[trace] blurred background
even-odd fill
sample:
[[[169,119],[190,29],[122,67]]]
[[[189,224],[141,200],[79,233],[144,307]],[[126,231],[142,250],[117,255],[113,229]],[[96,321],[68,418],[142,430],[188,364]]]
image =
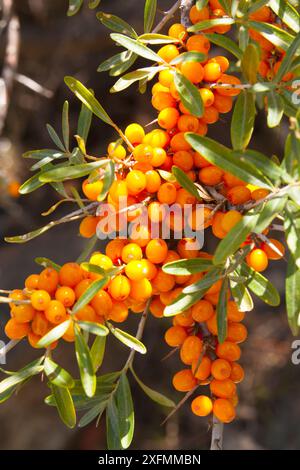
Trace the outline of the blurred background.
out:
[[[84,247],[78,235],[78,223],[63,225],[26,244],[16,245],[4,243],[3,237],[24,233],[43,225],[52,218],[39,215],[59,199],[47,186],[27,196],[14,198],[9,195],[8,184],[17,181],[23,182],[29,175],[30,161],[22,159],[22,152],[52,146],[44,124],[49,123],[60,132],[62,106],[65,99],[70,100],[70,120],[75,133],[80,104],[69,92],[63,81],[64,75],[73,75],[92,88],[103,106],[121,127],[135,121],[144,125],[155,119],[155,112],[149,103],[150,94],[140,95],[134,86],[117,95],[110,95],[108,91],[115,80],[104,73],[96,73],[97,66],[104,60],[117,52],[110,39],[108,32],[96,18],[95,13],[86,7],[77,15],[71,18],[66,17],[68,0],[13,0],[13,8],[20,22],[20,52],[17,68],[18,78],[12,83],[8,112],[0,140],[0,289],[21,288],[28,273],[40,271],[33,259],[38,256],[48,257],[60,264],[76,259]],[[267,274],[282,294],[281,307],[274,309],[257,301],[255,311],[247,313],[246,324],[249,330],[249,338],[242,346],[242,363],[246,371],[245,381],[238,386],[240,398],[237,421],[226,426],[224,448],[229,449],[300,449],[298,422],[300,410],[300,367],[291,363],[291,344],[293,340],[287,324],[283,294],[284,290],[285,261],[270,264]],[[0,449],[105,449],[104,421],[96,428],[94,423],[83,429],[68,430],[59,420],[55,410],[43,404],[43,400],[48,393],[46,384],[34,378],[19,394],[0,406]],[[164,426],[160,425],[167,412],[148,399],[132,380],[136,415],[136,430],[133,449],[207,449],[210,441],[209,422],[193,416],[187,402]],[[136,370],[146,384],[178,401],[183,397],[172,389],[171,377],[182,366],[175,354],[165,362],[161,359],[170,351],[162,339],[170,321],[150,318],[144,338],[149,354],[136,358]],[[270,131],[266,126],[264,112],[257,116],[255,133],[251,146],[269,155],[281,156],[288,123],[284,123],[280,128]],[[140,0],[101,0],[101,10],[118,15],[133,25],[137,31],[142,31],[144,2]],[[94,119],[88,145],[91,154],[100,156],[113,136],[111,128]],[[39,352],[31,349],[25,340],[7,356],[7,369],[16,370],[37,357]],[[110,338],[103,372],[118,370],[127,358],[128,350]],[[77,375],[72,344],[61,344],[55,354],[55,360]],[[209,128],[209,135],[228,145],[230,116],[223,115],[222,120]],[[0,20],[0,71],[2,66],[6,40],[5,20]],[[8,309],[1,304],[0,339],[6,341],[2,328],[8,317]],[[133,315],[126,326],[127,331],[135,332],[138,318]],[[158,0],[159,8],[164,11],[173,5],[174,0]],[[28,88],[28,77],[42,86],[38,93]],[[213,250],[214,242],[207,231],[205,245],[206,250]],[[65,207],[56,213],[55,218],[67,212],[69,208]],[[3,6],[9,0],[0,0]]]

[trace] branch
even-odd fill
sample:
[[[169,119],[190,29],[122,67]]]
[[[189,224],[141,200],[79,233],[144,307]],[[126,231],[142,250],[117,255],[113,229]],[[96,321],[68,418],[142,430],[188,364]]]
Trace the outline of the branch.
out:
[[[180,5],[181,11],[181,22],[185,27],[189,27],[191,24],[189,16],[190,11],[194,3],[194,0],[181,0],[181,7]]]
[[[222,450],[223,444],[223,432],[224,426],[214,415],[213,417],[212,430],[211,445],[210,450]]]
[[[53,91],[50,90],[42,86],[38,83],[32,79],[22,74],[16,74],[14,78],[17,82],[23,85],[38,94],[45,97],[46,98],[52,98],[54,94]]]
[[[163,18],[162,19],[152,31],[153,35],[155,33],[158,33],[165,25],[174,15],[178,9],[179,9],[181,4],[181,0],[177,0],[175,4],[166,12],[165,13]]]

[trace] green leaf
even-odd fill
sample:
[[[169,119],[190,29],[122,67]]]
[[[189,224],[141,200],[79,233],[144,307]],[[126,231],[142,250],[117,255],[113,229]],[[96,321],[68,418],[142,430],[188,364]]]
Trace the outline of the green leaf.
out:
[[[11,392],[11,389],[17,385],[32,377],[32,376],[40,374],[43,371],[44,367],[41,363],[42,358],[39,358],[13,374],[0,382],[0,398],[4,394],[9,391]]]
[[[299,320],[300,310],[300,271],[295,262],[293,256],[290,256],[288,263],[287,269],[286,280],[286,304],[288,321],[292,332],[295,337],[298,333],[300,324]]]
[[[229,286],[229,281],[227,276],[223,280],[219,296],[218,303],[216,309],[217,320],[218,340],[219,343],[223,343],[227,336],[227,294]]]
[[[106,283],[107,283],[108,279],[109,278],[105,277],[103,278],[94,280],[82,295],[81,295],[75,304],[72,309],[72,314],[74,314],[80,310],[88,304],[97,293],[97,292],[101,290]]]
[[[218,34],[214,33],[208,33],[210,34],[206,34],[206,37],[214,44],[218,46],[227,50],[228,51],[238,59],[240,60],[242,58],[243,52],[236,44],[233,40],[223,35]]]
[[[52,384],[56,385],[58,387],[72,388],[75,385],[74,380],[70,374],[64,369],[53,361],[53,360],[48,357],[46,357],[44,364],[44,369],[45,373]]]
[[[274,306],[278,306],[280,303],[280,296],[277,290],[269,280],[265,278],[262,274],[254,270],[244,263],[242,263],[240,267],[237,271],[243,276],[247,277],[247,281],[245,284],[250,290],[262,300],[269,305]]]
[[[79,368],[82,385],[86,395],[89,397],[93,397],[95,393],[96,389],[96,378],[92,361],[89,349],[82,335],[79,330],[75,326],[75,348],[77,361]]]
[[[102,181],[103,185],[101,193],[98,196],[98,201],[103,201],[107,195],[108,192],[114,180],[115,176],[115,166],[114,161],[110,160],[107,165],[104,172],[104,176]]]
[[[285,208],[287,200],[287,196],[281,196],[265,203],[262,210],[259,211],[259,217],[255,226],[253,229],[253,233],[262,233],[271,223],[275,217],[282,214]]]
[[[176,70],[174,77],[174,82],[183,104],[191,114],[198,117],[202,116],[204,112],[203,103],[198,88],[193,84],[183,75]]]
[[[186,62],[203,62],[207,59],[207,55],[203,53],[194,51],[189,51],[191,52],[186,52],[182,53],[173,59],[170,63],[170,65],[175,65],[180,64]]]
[[[290,179],[286,172],[277,164],[272,160],[268,157],[261,153],[255,150],[247,149],[247,151],[245,152],[234,151],[233,154],[236,158],[242,161],[246,160],[247,164],[248,164],[262,172],[263,174],[267,175],[270,180],[276,181],[282,178],[282,179],[286,180],[290,183]]]
[[[55,269],[55,270],[59,272],[61,268],[61,266],[55,263],[49,259],[47,258],[42,257],[38,257],[34,259],[35,263],[44,267],[45,268],[46,268],[50,267]]]
[[[69,5],[67,13],[68,16],[72,16],[76,14],[80,9],[83,3],[83,0],[69,0]]]
[[[255,84],[257,81],[257,76],[259,64],[260,63],[259,50],[256,44],[250,43],[246,48],[243,55],[241,62],[241,67],[244,75],[247,81],[251,84]]]
[[[193,33],[202,31],[222,25],[222,26],[226,25],[230,25],[235,23],[235,19],[231,18],[224,17],[222,18],[203,20],[191,26],[187,29],[187,31]]]
[[[120,18],[112,14],[110,14],[102,12],[98,12],[96,15],[97,19],[101,21],[102,24],[111,30],[116,32],[117,33],[121,33],[125,35],[131,36],[133,38],[137,38],[137,34],[133,28],[126,22]]]
[[[114,395],[112,395],[108,402],[106,413],[106,428],[107,446],[109,450],[121,450],[122,448],[119,423],[118,411],[116,403],[116,399]]]
[[[277,92],[273,91],[272,91],[268,93],[267,98],[267,104],[268,102],[267,111],[267,121],[268,127],[272,128],[278,126],[280,123],[283,116],[284,110],[284,105],[283,101],[281,97]]]
[[[45,348],[52,344],[54,342],[62,337],[70,326],[71,320],[69,319],[58,325],[53,328],[40,339],[37,344],[37,347],[41,348]]]
[[[41,172],[40,172],[31,177],[23,183],[19,189],[19,193],[22,194],[28,194],[43,186],[46,183],[41,182],[39,178],[42,174]]]
[[[156,14],[157,4],[157,0],[147,0],[145,1],[144,14],[144,31],[147,33],[151,31],[153,26]]]
[[[163,63],[164,61],[160,56],[146,46],[141,42],[117,33],[112,33],[111,38],[117,43],[134,53],[149,60],[160,63]]]
[[[164,272],[174,275],[186,275],[193,274],[205,271],[207,271],[213,267],[213,264],[211,260],[203,258],[196,258],[192,259],[183,259],[165,264],[162,268]]]
[[[103,121],[109,125],[114,126],[113,122],[99,102],[94,96],[91,91],[88,90],[81,82],[70,76],[65,76],[64,80],[66,84],[79,100],[98,117]]]
[[[222,169],[233,174],[245,182],[269,189],[272,187],[264,175],[247,163],[247,152],[244,153],[244,160],[240,160],[238,161],[229,149],[223,145],[207,137],[200,136],[192,133],[186,133],[185,137],[188,143],[198,152],[212,164],[218,166]]]
[[[109,75],[115,77],[115,76],[119,76],[126,72],[136,61],[138,57],[138,55],[130,51],[127,50],[122,53],[127,55],[127,56],[126,60],[122,61],[118,64],[117,64],[110,69]]]
[[[248,27],[257,31],[261,33],[263,37],[264,37],[277,47],[281,48],[286,52],[294,38],[293,36],[279,27],[272,24],[262,22],[254,21],[249,20],[247,23]]]
[[[146,33],[139,36],[139,41],[140,41],[146,44],[164,44],[177,43],[180,41],[179,40],[163,34],[150,33]]]
[[[59,415],[64,424],[70,428],[74,428],[76,424],[76,414],[71,394],[68,388],[60,387],[56,386],[55,384],[51,384],[51,388],[52,392]]]
[[[5,237],[5,241],[9,243],[25,243],[39,236],[55,226],[56,224],[53,220],[46,225],[40,228],[28,233],[21,235],[10,237]]]
[[[93,334],[99,336],[107,336],[109,332],[108,328],[104,325],[98,323],[87,321],[77,321],[77,323],[80,327],[80,328]]]
[[[94,341],[91,348],[90,353],[93,365],[95,371],[96,373],[101,366],[103,361],[106,343],[106,336],[97,336]]]
[[[81,428],[86,426],[92,422],[93,420],[97,418],[97,422],[99,421],[102,415],[105,410],[107,405],[107,401],[104,401],[97,404],[90,409],[83,415],[78,424],[78,427]]]
[[[125,373],[122,373],[119,381],[116,393],[116,399],[119,421],[120,438],[122,447],[123,449],[127,449],[131,444],[133,438],[134,430],[134,410],[130,387],[128,380]]]
[[[253,306],[253,301],[249,292],[247,288],[242,284],[238,284],[230,279],[230,283],[231,293],[234,299],[238,306],[239,310],[245,312],[253,310],[254,304]]]
[[[199,200],[202,201],[202,199],[197,187],[185,173],[183,170],[178,167],[174,166],[172,168],[172,172],[179,184],[191,194]]]
[[[111,57],[100,64],[97,70],[99,72],[109,71],[110,70],[117,66],[118,66],[126,64],[132,55],[132,53],[131,52],[126,50]]]
[[[90,9],[94,9],[98,7],[101,1],[102,0],[89,0],[88,6]]]
[[[295,57],[295,55],[300,45],[300,35],[298,34],[288,49],[276,74],[274,78],[275,83],[279,83],[287,72],[291,69],[291,65]]]
[[[109,329],[112,334],[120,341],[128,347],[142,354],[146,354],[147,350],[144,344],[139,340],[128,333],[120,329],[115,327],[111,324],[107,323]]]
[[[63,106],[62,119],[62,132],[64,144],[66,150],[69,150],[69,135],[70,131],[69,122],[69,105],[68,101],[65,101]]]
[[[49,124],[47,124],[46,127],[49,134],[54,143],[55,143],[60,150],[64,152],[65,150],[65,148],[61,140],[53,127]]]
[[[162,394],[152,389],[143,383],[139,378],[135,372],[132,367],[130,369],[136,381],[140,387],[149,398],[156,403],[157,403],[162,406],[169,407],[175,407],[175,403],[173,401]]]
[[[248,145],[251,139],[254,127],[255,117],[256,112],[255,103],[255,98],[253,94],[245,91],[239,95],[235,105],[232,119],[231,124],[231,138],[233,149],[238,150],[244,150]]]
[[[145,71],[141,69],[142,70],[136,70],[128,73],[120,78],[113,86],[110,90],[111,93],[114,93],[119,92],[127,88],[136,82],[143,79],[147,78],[152,74],[147,70]]]
[[[73,179],[80,178],[89,174],[94,170],[103,166],[107,164],[108,160],[106,159],[97,161],[83,164],[68,166],[61,168],[55,168],[51,170],[41,173],[39,177],[41,183],[57,182],[62,181]]]
[[[300,270],[300,210],[292,210],[292,205],[288,203],[285,211],[284,224],[285,233],[287,244],[292,255],[295,263]]]
[[[79,135],[84,141],[86,143],[89,133],[91,125],[92,119],[92,112],[88,107],[83,104],[82,103],[81,110],[79,116],[77,128],[77,135]]]
[[[285,24],[291,28],[294,32],[299,33],[300,31],[300,18],[299,14],[295,8],[287,1],[283,0],[272,0],[267,3],[277,16],[279,16]]]

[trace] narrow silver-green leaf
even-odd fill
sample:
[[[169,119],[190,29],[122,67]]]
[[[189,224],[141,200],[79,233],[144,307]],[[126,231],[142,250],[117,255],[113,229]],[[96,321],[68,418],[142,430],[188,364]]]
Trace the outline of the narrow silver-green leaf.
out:
[[[179,72],[176,71],[174,75],[174,82],[183,104],[191,114],[197,117],[201,117],[204,113],[204,109],[202,100],[201,96],[197,87],[193,84],[183,75]]]
[[[206,34],[206,37],[214,44],[218,46],[227,50],[228,51],[238,59],[240,60],[242,58],[243,52],[236,44],[233,40],[224,35],[222,35],[214,33],[208,33],[210,34]]]
[[[51,329],[51,330],[38,341],[37,346],[40,348],[45,348],[52,344],[54,342],[62,337],[65,333],[69,327],[70,325],[71,320],[69,319],[67,320]]]
[[[135,422],[134,417],[134,410],[132,397],[129,383],[126,374],[122,373],[120,377],[116,393],[116,401],[118,413],[120,434],[120,438],[121,444],[123,449],[127,449],[131,444],[133,438],[134,432],[134,426]]]
[[[80,328],[93,334],[99,336],[107,336],[109,332],[108,328],[104,325],[98,323],[87,321],[78,321],[77,323],[80,327]]]
[[[86,395],[89,397],[93,397],[96,391],[96,378],[93,365],[88,346],[85,341],[83,336],[75,326],[75,349],[77,361],[79,368],[82,385]]]
[[[44,172],[39,175],[39,179],[41,183],[57,182],[62,181],[73,179],[80,178],[89,174],[94,170],[99,168],[107,164],[108,160],[106,159],[97,161],[83,164],[68,166],[57,168]]]
[[[112,334],[120,341],[128,347],[142,354],[146,354],[147,350],[144,344],[139,340],[133,336],[126,332],[108,323],[108,326]]]
[[[145,33],[147,33],[151,31],[153,26],[156,14],[157,4],[157,0],[147,0],[145,1],[144,14],[144,29]]]
[[[71,394],[68,388],[59,387],[52,383],[51,388],[55,403],[60,417],[64,424],[70,428],[74,428],[76,424],[76,414],[74,405]]]
[[[267,100],[268,104],[267,109],[267,121],[268,127],[272,128],[278,126],[280,123],[283,116],[284,110],[284,105],[283,101],[281,97],[278,93],[274,91],[270,91],[267,96]]]
[[[203,258],[196,258],[194,259],[183,259],[165,264],[162,268],[164,272],[174,275],[188,275],[197,273],[207,271],[212,268],[213,264],[211,260]]]
[[[143,44],[143,43],[118,33],[112,33],[111,38],[117,43],[134,53],[149,60],[160,63],[163,63],[164,61],[160,56]]]
[[[47,356],[44,363],[44,369],[45,373],[50,381],[50,382],[58,387],[72,388],[75,385],[74,380],[70,374],[64,369]]]
[[[136,381],[140,387],[149,398],[153,401],[157,403],[162,406],[169,407],[175,407],[175,403],[170,399],[162,394],[152,389],[143,383],[140,379],[135,372],[132,367],[130,369]]]
[[[121,33],[132,37],[133,38],[137,38],[137,34],[135,31],[127,22],[120,18],[112,14],[110,14],[102,12],[98,12],[96,15],[97,19],[99,19],[104,26],[117,33]]]
[[[94,280],[82,295],[81,295],[75,304],[72,309],[72,314],[74,314],[80,310],[88,304],[97,293],[97,292],[101,290],[106,283],[107,283],[108,279],[109,278],[105,277],[103,278]]]
[[[118,411],[116,403],[116,399],[113,394],[108,402],[106,410],[106,429],[107,445],[109,450],[121,450],[122,448],[119,423]]]
[[[256,295],[262,300],[269,305],[274,306],[278,306],[280,303],[280,296],[277,290],[270,281],[266,278],[260,273],[254,270],[244,263],[242,263],[238,271],[241,275],[247,278],[245,285]]]
[[[72,16],[76,14],[80,9],[83,3],[83,0],[69,0],[69,5],[67,13],[68,16]]]
[[[202,199],[197,187],[192,181],[185,173],[181,168],[174,166],[172,168],[172,172],[179,184],[197,199],[201,201]]]
[[[219,343],[223,343],[227,336],[227,295],[229,284],[229,280],[226,276],[223,280],[216,309],[217,320],[218,340]]]
[[[298,335],[300,324],[300,271],[295,262],[293,256],[290,256],[288,263],[287,271],[286,276],[286,304],[288,321],[292,332],[294,336]]]
[[[202,31],[219,26],[230,25],[235,23],[235,19],[227,17],[223,17],[223,18],[210,19],[201,21],[188,28],[188,32],[194,33]]]
[[[290,2],[283,0],[270,0],[268,3],[270,7],[279,18],[281,18],[284,23],[291,28],[294,32],[299,33],[300,31],[300,18],[299,14],[296,9],[292,6]]]
[[[106,336],[97,336],[94,341],[91,348],[90,353],[93,365],[95,371],[96,373],[101,366],[103,361],[105,351],[106,341]]]
[[[254,127],[255,117],[256,112],[255,103],[255,98],[253,94],[247,91],[243,91],[239,96],[237,100],[235,105],[231,123],[231,140],[233,149],[238,150],[244,150],[248,145],[251,139]]]

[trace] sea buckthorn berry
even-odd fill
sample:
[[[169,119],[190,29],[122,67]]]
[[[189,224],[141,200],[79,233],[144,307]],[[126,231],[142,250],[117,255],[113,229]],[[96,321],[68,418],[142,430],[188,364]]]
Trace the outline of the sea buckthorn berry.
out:
[[[261,246],[261,248],[266,254],[269,260],[276,260],[280,259],[284,256],[285,252],[285,248],[283,244],[279,241],[275,239],[271,238],[269,240],[270,244],[268,243],[263,242]]]
[[[203,356],[203,357],[200,363],[199,362],[199,357],[193,360],[192,365],[192,371],[196,379],[203,381],[207,379],[210,376],[211,372],[211,366],[212,362],[210,358],[207,356]]]
[[[231,370],[230,379],[235,383],[240,383],[244,378],[244,371],[241,365],[235,362],[234,361],[231,365]]]
[[[206,123],[201,119],[199,119],[199,127],[197,133],[199,135],[204,136],[206,135],[208,131],[208,127]]]
[[[214,26],[213,29],[216,33],[220,34],[224,34],[230,30],[231,29],[231,25],[217,25],[219,26]],[[213,19],[222,18],[227,16],[223,9],[219,9],[221,8],[213,10],[211,17]]]
[[[73,263],[71,262],[63,265],[60,270],[59,275],[59,284],[64,286],[73,287],[77,285],[83,278],[83,273],[80,267],[77,263]]]
[[[150,261],[155,264],[158,264],[163,263],[166,257],[168,252],[168,248],[166,243],[164,240],[160,239],[153,239],[155,240],[150,240],[146,247],[146,255],[149,261]]]
[[[219,358],[225,359],[231,362],[237,361],[239,360],[241,355],[241,351],[238,345],[235,343],[227,341],[225,341],[221,344],[218,344],[216,349],[216,353]]]
[[[140,144],[134,148],[133,153],[133,157],[134,157],[136,161],[143,163],[149,163],[151,159],[153,154],[153,150],[151,146],[143,143],[144,144]]]
[[[32,274],[28,276],[25,281],[25,287],[29,290],[33,290],[38,288],[39,275],[37,274]]]
[[[99,218],[94,216],[88,216],[84,217],[80,224],[79,228],[79,232],[82,237],[85,238],[90,238],[94,236],[96,232],[98,223],[99,223]]]
[[[154,170],[150,170],[145,173],[146,179],[146,191],[152,193],[154,193],[158,191],[160,187],[161,183],[161,178],[158,172]]]
[[[202,322],[206,321],[213,316],[214,312],[213,306],[207,301],[205,300],[199,300],[192,308],[192,316],[194,320],[198,322]]]
[[[106,255],[111,259],[114,264],[121,258],[122,249],[123,249],[127,242],[123,239],[116,239],[108,242],[106,246],[105,251]]]
[[[65,320],[67,315],[66,310],[63,304],[60,302],[56,300],[51,300],[45,310],[45,316],[49,322],[54,324],[58,324]]]
[[[113,158],[117,158],[119,160],[123,160],[126,156],[126,150],[123,145],[122,145],[118,142],[111,142],[108,146],[107,151],[108,155]]]
[[[74,322],[72,321],[71,321],[69,326],[67,330],[63,336],[63,339],[68,342],[74,342],[75,340]]]
[[[260,189],[255,189],[251,194],[252,199],[256,201],[266,198],[268,196],[269,192],[268,190],[263,188],[258,188]]]
[[[223,230],[222,225],[223,218],[225,214],[219,211],[215,213],[212,222],[212,231],[215,237],[222,239],[227,235],[227,232]]]
[[[125,321],[127,319],[128,315],[128,307],[122,302],[113,302],[113,304],[112,308],[109,313],[109,319],[117,323],[121,323]]]
[[[142,126],[136,123],[131,123],[133,124],[128,125],[125,130],[125,135],[131,144],[135,145],[138,144],[142,143],[142,142],[144,138],[145,134],[144,130]]]
[[[32,321],[36,313],[34,308],[29,304],[25,304],[21,305],[14,305],[11,311],[11,316],[19,323],[26,323]]]
[[[199,127],[199,121],[195,116],[187,115],[182,115],[178,120],[177,126],[178,126],[179,131],[184,132],[197,132]]]
[[[216,88],[219,94],[225,96],[234,96],[238,95],[241,91],[241,89],[233,87],[241,84],[240,80],[236,77],[231,75],[224,74],[223,73],[216,84],[223,85],[223,86],[216,86]]]
[[[176,46],[172,44],[168,44],[168,45],[163,46],[159,49],[157,53],[164,61],[169,63],[170,62],[176,57],[179,55],[179,52]]]
[[[93,201],[97,201],[98,197],[102,191],[103,187],[103,182],[99,180],[98,181],[90,182],[87,180],[85,180],[82,185],[82,190],[84,194],[88,199]]]
[[[56,290],[55,295],[55,299],[59,301],[67,308],[72,307],[75,302],[76,298],[74,290],[72,288],[65,286],[61,286]]]
[[[228,321],[237,322],[239,322],[243,320],[245,316],[245,313],[241,311],[238,310],[238,306],[237,305],[233,300],[229,300],[227,303],[227,315]]]
[[[162,85],[161,83],[157,82],[153,85],[153,86],[151,90],[152,96],[157,93],[160,92],[168,92],[170,91],[168,87]]]
[[[96,253],[93,253],[89,261],[89,263],[96,265],[101,268],[105,270],[108,270],[112,268],[113,267],[113,263],[110,257],[99,252],[94,252]]]
[[[189,143],[186,141],[184,132],[179,132],[173,136],[170,142],[170,145],[173,151],[175,152],[183,150],[190,150],[191,147]]]
[[[38,289],[40,290],[44,290],[50,293],[50,294],[54,292],[57,288],[59,280],[59,277],[58,273],[55,269],[51,268],[46,268],[40,273],[38,283]]]
[[[90,303],[93,308],[98,316],[106,317],[108,316],[113,304],[112,300],[110,296],[105,290],[101,289],[92,299]],[[121,276],[125,278],[127,282],[129,282],[125,276]],[[115,278],[110,282],[112,283],[116,278]]]
[[[48,306],[51,300],[51,298],[48,292],[44,290],[37,290],[31,294],[31,303],[34,309],[40,311],[41,311],[45,310]]]
[[[135,243],[129,243],[123,247],[121,256],[124,263],[128,263],[133,260],[141,260],[143,256],[142,250],[141,250],[140,246]]]
[[[188,337],[187,337],[183,343],[180,350],[180,357],[183,363],[189,365],[191,365],[194,360],[198,359],[201,353],[203,347],[203,343],[201,339],[196,336],[192,335]]]
[[[213,335],[217,336],[218,334],[217,317],[216,313],[215,315],[214,313],[206,322],[206,324],[208,329]]]
[[[24,294],[22,290],[16,289],[9,294],[9,298],[14,300],[16,301],[23,300],[27,300],[27,296]],[[10,305],[14,305],[13,303]]]
[[[172,326],[166,331],[165,336],[165,342],[171,347],[177,347],[181,346],[188,335],[184,327],[180,326]]]
[[[249,189],[247,187],[243,186],[236,186],[232,188],[227,192],[227,197],[230,202],[234,205],[236,205],[243,204],[251,199],[251,193]]]
[[[159,129],[155,129],[145,136],[144,143],[153,147],[158,147],[163,148],[167,147],[170,141],[170,138],[168,134],[165,130]]]
[[[204,80],[208,82],[215,82],[219,79],[222,74],[222,71],[220,65],[216,62],[208,62],[204,67]]]
[[[240,343],[246,340],[248,334],[247,332],[247,328],[241,323],[236,322],[232,322],[228,324],[227,335],[227,340],[232,342],[239,343]]]
[[[222,229],[226,232],[228,232],[242,219],[242,215],[237,211],[235,210],[231,210],[224,214],[224,215],[222,219],[221,224]]]
[[[214,378],[218,380],[223,380],[229,378],[231,374],[232,368],[230,364],[227,360],[223,359],[217,359],[213,361],[211,369],[211,373]]]
[[[41,338],[42,337],[37,335],[31,331],[29,331],[27,337],[29,343],[31,347],[36,348],[38,348],[37,344]]]
[[[151,102],[153,107],[158,111],[161,111],[167,108],[174,107],[176,106],[176,101],[173,97],[169,92],[157,92],[152,98]]]
[[[179,204],[183,209],[184,205],[190,205],[195,204],[196,200],[196,197],[192,195],[186,190],[183,188],[179,188],[181,189],[177,190],[176,197],[176,204]]]
[[[211,225],[211,214],[212,210],[206,207],[196,207],[192,212],[188,218],[188,222],[190,226],[192,229],[197,231],[199,230],[203,230]]]
[[[19,323],[15,318],[11,318],[6,324],[4,329],[6,336],[12,340],[18,340],[23,338],[29,333],[30,329],[30,327],[28,323]]]
[[[208,60],[208,63],[217,63],[220,67],[223,74],[227,69],[228,69],[230,64],[228,59],[226,57],[222,56],[215,56]]]
[[[49,324],[43,312],[37,312],[35,315],[33,320],[31,324],[31,328],[34,334],[35,334],[39,336],[43,336],[48,332],[49,328]]]
[[[229,398],[233,396],[236,392],[236,386],[232,380],[228,379],[221,380],[213,379],[210,384],[210,389],[213,395],[220,398]]]
[[[165,70],[161,70],[163,71],[159,72],[158,79],[160,84],[166,88],[169,88],[171,84],[174,80],[174,75],[172,71],[167,69]],[[166,91],[168,91],[167,89]]]
[[[149,228],[145,225],[141,225],[135,228],[135,230],[131,230],[130,237],[130,239],[140,246],[142,248],[146,246],[150,240],[150,232]]]
[[[264,78],[266,78],[268,75],[270,71],[270,68],[267,62],[265,61],[260,61],[258,69],[259,74]]]
[[[233,105],[233,101],[231,97],[229,96],[222,96],[217,93],[215,94],[214,95],[214,106],[220,114],[221,113],[227,113],[231,111]]]
[[[192,23],[195,24],[201,21],[203,21],[209,19],[210,15],[209,8],[207,7],[206,6],[201,9],[198,9],[196,5],[193,5],[191,9],[190,8],[189,16]]]
[[[144,278],[144,279],[137,281],[130,281],[130,298],[131,298],[138,302],[144,302],[148,300],[151,297],[152,293],[152,285],[150,281],[148,279]]]
[[[219,117],[219,113],[217,109],[213,106],[211,106],[205,108],[204,113],[201,119],[202,119],[202,121],[208,124],[213,124],[218,121]]]
[[[146,274],[146,278],[149,280],[151,280],[156,276],[157,272],[157,267],[151,262],[147,259],[142,259],[141,262],[143,266],[143,268]]]
[[[253,269],[258,272],[262,272],[263,271],[268,267],[268,258],[266,253],[262,250],[263,249],[255,248],[247,255],[246,260],[247,264]]]
[[[138,194],[145,189],[146,185],[146,178],[143,172],[142,172],[138,170],[132,170],[127,174],[126,179],[126,183],[130,194],[134,195]]]
[[[171,26],[168,31],[168,35],[171,37],[182,40],[183,42],[187,36],[186,28],[181,24],[180,23],[176,23],[172,25]]]
[[[96,312],[95,311],[90,305],[87,305],[83,307],[83,308],[76,312],[76,319],[82,321],[96,322],[97,320]]]
[[[214,186],[218,184],[222,181],[223,171],[219,168],[212,165],[207,167],[206,167],[199,170],[199,180],[204,184],[210,186]]]
[[[174,184],[167,182],[161,185],[158,191],[157,196],[158,199],[160,203],[167,204],[173,204],[176,200],[176,188]]]
[[[183,369],[175,374],[173,377],[173,387],[178,391],[182,392],[186,392],[190,391],[197,385],[197,381],[193,375],[190,369]]]
[[[205,54],[209,52],[210,47],[210,43],[206,36],[202,34],[196,34],[198,35],[194,35],[190,36],[186,44],[186,47],[188,51],[194,51],[201,52]]]
[[[74,288],[74,292],[75,292],[76,299],[80,298],[83,293],[85,292],[92,282],[92,280],[90,279],[84,279],[78,283]]]
[[[183,312],[179,314],[178,314],[174,317],[176,321],[176,324],[181,326],[188,327],[193,326],[195,322],[194,321],[192,317],[191,310],[191,309],[188,310]]]
[[[194,258],[198,256],[199,249],[199,245],[197,241],[197,240],[190,238],[183,238],[178,242],[177,246],[177,250],[181,258],[185,258],[189,259]]]
[[[165,306],[161,301],[159,297],[160,296],[155,296],[151,301],[149,308],[150,312],[154,317],[158,318],[162,318],[163,316]]]
[[[219,421],[220,421],[224,423],[229,423],[233,421],[236,415],[236,413],[234,407],[230,401],[226,399],[221,398],[214,400],[213,409],[213,413]]]
[[[125,268],[125,273],[129,279],[136,281],[143,279],[147,277],[147,267],[143,261],[144,260],[131,260],[133,261],[129,261]]]
[[[121,275],[117,275],[116,277],[112,279],[108,287],[109,292],[112,298],[117,301],[123,301],[129,296],[131,287],[130,286],[130,282],[126,276]]]
[[[175,108],[173,107],[169,107],[171,108],[166,108],[160,111],[159,115],[158,116],[158,124],[163,128],[169,130],[174,128],[177,124],[178,118],[179,120],[180,115],[179,111]]]
[[[166,151],[162,148],[158,147],[154,147],[152,153],[152,155],[150,161],[151,165],[155,167],[161,167],[165,162],[167,158],[167,156]]]
[[[193,157],[194,159],[194,165],[198,168],[202,168],[207,167],[211,165],[202,155],[197,152],[195,152]]]
[[[199,84],[203,79],[204,75],[204,70],[202,65],[198,62],[191,62],[185,61],[181,66],[181,73],[189,80],[193,83],[195,84]]]
[[[169,250],[167,256],[164,261],[165,264],[174,261],[180,260],[180,257],[178,253],[174,250]]]
[[[201,416],[202,417],[207,416],[212,412],[213,408],[213,404],[212,400],[208,397],[204,395],[199,395],[201,396],[198,396],[194,399],[193,400],[191,404],[191,409],[193,413],[197,416]]]
[[[174,288],[175,284],[175,278],[173,275],[165,273],[161,268],[159,268],[156,275],[152,280],[152,284],[153,288],[157,290],[159,293],[164,292],[168,292]]]
[[[201,98],[203,102],[204,107],[209,107],[213,105],[214,101],[214,93],[210,90],[206,88],[200,88],[199,91]]]
[[[269,7],[265,5],[258,9],[254,12],[249,15],[250,19],[255,20],[261,22],[269,22],[271,18],[272,13]]]
[[[235,176],[230,173],[226,172],[224,172],[223,179],[227,187],[232,188],[238,186],[246,186],[247,183],[244,182]]]

